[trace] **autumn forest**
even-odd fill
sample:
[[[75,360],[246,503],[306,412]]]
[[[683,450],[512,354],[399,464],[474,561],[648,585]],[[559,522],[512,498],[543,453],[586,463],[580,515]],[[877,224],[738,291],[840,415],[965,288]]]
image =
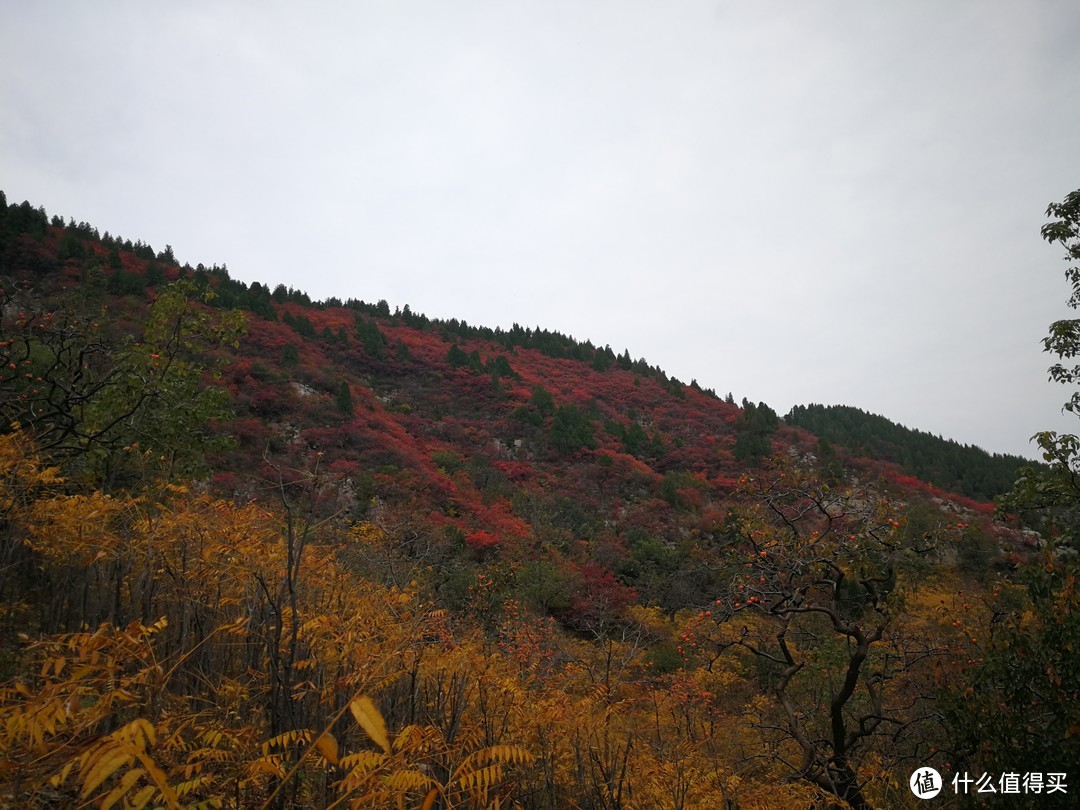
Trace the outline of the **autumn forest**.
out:
[[[1080,594],[1077,590],[1077,439],[1041,435],[1045,464],[986,454],[854,410],[803,406],[787,414],[678,380],[630,352],[530,326],[498,330],[356,299],[313,301],[299,289],[236,281],[224,266],[187,265],[172,254],[0,196],[0,805],[23,808],[724,808],[897,808],[921,806],[907,780],[922,765],[946,774],[1068,773],[1068,792],[1019,793],[1008,806],[1071,807],[1080,788]],[[1080,193],[1052,208],[1044,237],[1080,261]],[[987,796],[947,791],[936,806],[990,806]],[[1060,329],[1047,350],[1072,358],[1080,344]]]

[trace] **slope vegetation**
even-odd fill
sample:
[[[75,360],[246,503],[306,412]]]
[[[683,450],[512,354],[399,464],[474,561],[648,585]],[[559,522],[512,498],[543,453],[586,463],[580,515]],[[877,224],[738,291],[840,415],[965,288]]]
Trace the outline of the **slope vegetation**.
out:
[[[967,764],[983,743],[955,722],[1002,622],[1035,621],[1010,571],[1038,550],[1029,536],[990,520],[991,507],[928,485],[875,458],[821,458],[816,436],[780,421],[768,405],[725,401],[629,355],[536,328],[493,330],[356,300],[313,302],[300,291],[235,281],[225,268],[181,265],[168,247],[161,252],[0,198],[0,662],[0,796],[11,806],[194,807],[787,807],[840,802],[858,808],[903,806],[909,763]]]

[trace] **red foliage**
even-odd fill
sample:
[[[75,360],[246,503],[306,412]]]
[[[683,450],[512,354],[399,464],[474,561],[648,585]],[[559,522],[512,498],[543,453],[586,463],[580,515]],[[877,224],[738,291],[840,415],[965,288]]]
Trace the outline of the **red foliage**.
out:
[[[238,480],[236,474],[225,472],[219,472],[214,474],[211,480],[211,486],[214,491],[230,494],[234,493],[238,488]]]
[[[579,587],[571,597],[569,618],[572,623],[579,621],[588,622],[616,618],[622,616],[626,608],[637,600],[637,591],[620,583],[611,571],[597,563],[587,562],[576,567],[580,577]]]
[[[477,530],[466,536],[466,542],[469,547],[478,551],[484,551],[498,547],[500,540],[493,534],[484,530]]]
[[[721,492],[727,493],[734,492],[738,485],[737,478],[724,475],[718,475],[712,479],[712,486]]]
[[[533,479],[535,472],[534,467],[531,463],[518,461],[496,461],[491,464],[507,477],[511,481],[517,483],[528,482]]]
[[[348,477],[358,475],[362,470],[361,466],[355,461],[344,459],[336,459],[327,465],[328,472],[337,477]]]
[[[267,425],[259,419],[249,418],[233,420],[229,425],[229,430],[242,446],[252,447],[260,446],[264,443],[267,432]]]

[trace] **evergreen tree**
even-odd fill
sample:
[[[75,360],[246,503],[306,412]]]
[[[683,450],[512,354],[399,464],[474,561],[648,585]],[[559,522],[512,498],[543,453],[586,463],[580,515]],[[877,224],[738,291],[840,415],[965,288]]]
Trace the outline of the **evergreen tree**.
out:
[[[532,390],[530,400],[530,404],[540,413],[546,417],[554,413],[555,407],[554,396],[543,385],[537,384]]]
[[[467,367],[469,364],[469,355],[464,352],[456,343],[453,343],[447,353],[446,360],[452,367],[457,368]]]
[[[316,339],[316,331],[314,326],[310,320],[304,315],[298,315],[293,317],[292,321],[290,325],[302,336],[311,339]]]
[[[354,407],[349,384],[342,380],[338,385],[335,395],[335,404],[338,410],[344,414],[348,415],[352,415],[354,411]]]
[[[59,250],[57,256],[60,261],[65,261],[69,259],[82,259],[85,255],[85,249],[82,242],[76,234],[70,232],[66,232],[60,241]]]
[[[148,261],[144,272],[145,284],[156,287],[165,283],[166,277],[163,269],[154,261]]]
[[[516,373],[504,355],[497,355],[488,362],[488,369],[494,378],[507,377],[514,379],[520,379],[520,375]]]
[[[779,418],[773,409],[762,401],[756,405],[744,398],[742,403],[743,411],[736,423],[737,437],[732,452],[737,461],[747,461],[766,457],[772,454],[772,437],[779,425]]]
[[[373,322],[356,313],[354,319],[357,339],[363,345],[365,353],[376,359],[383,359],[385,355],[386,340],[378,326]]]
[[[645,430],[637,420],[633,420],[623,436],[623,447],[626,452],[637,457],[641,457],[644,453],[648,443],[648,436]]]
[[[144,284],[143,279],[136,275],[119,268],[110,275],[106,283],[106,289],[110,294],[117,295],[137,295],[142,293],[144,289]]]
[[[581,449],[595,449],[596,443],[593,434],[592,422],[587,413],[572,405],[565,405],[555,409],[549,435],[549,439],[553,447],[561,453],[571,453]]]

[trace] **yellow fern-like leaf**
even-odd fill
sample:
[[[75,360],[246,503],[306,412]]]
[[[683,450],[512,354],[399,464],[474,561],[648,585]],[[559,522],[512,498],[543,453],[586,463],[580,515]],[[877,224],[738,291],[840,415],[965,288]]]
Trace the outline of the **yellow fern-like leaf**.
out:
[[[397,733],[393,742],[393,746],[394,752],[399,753],[404,749],[411,748],[414,741],[420,737],[420,728],[415,725],[408,725],[403,728]]]
[[[133,810],[141,810],[147,806],[156,793],[156,788],[152,785],[148,785],[144,787],[130,799],[130,805]]]
[[[350,702],[350,710],[358,723],[372,741],[376,743],[385,753],[391,753],[391,748],[384,719],[371,700],[364,695]]]
[[[66,782],[71,772],[76,764],[76,760],[71,760],[64,765],[60,772],[51,777],[49,781],[50,785],[54,787],[59,787]]]
[[[283,749],[296,744],[305,744],[310,742],[311,734],[310,730],[291,730],[275,736],[263,743],[262,750],[264,755],[268,755],[272,748],[279,748]]]
[[[386,783],[387,787],[396,792],[402,794],[411,790],[426,788],[432,785],[432,781],[429,777],[417,770],[399,770],[389,775],[386,779]]]
[[[502,779],[501,764],[525,764],[534,761],[535,757],[526,749],[519,746],[507,745],[498,745],[478,750],[464,759],[451,777],[451,783],[457,785],[459,790],[470,790],[476,788],[486,789]]]
[[[338,764],[341,768],[351,771],[366,772],[370,772],[375,770],[382,766],[387,760],[386,754],[369,751],[365,751],[345,756],[341,758]]]
[[[92,759],[93,765],[88,769],[84,778],[81,794],[85,799],[107,779],[123,766],[131,762],[132,756],[125,746],[110,744],[102,747],[102,753]]]
[[[143,752],[138,752],[137,757],[146,770],[148,775],[165,800],[169,808],[179,807],[179,800],[175,791],[168,782],[166,775],[153,761],[148,755]]]
[[[246,771],[248,778],[255,778],[261,776],[273,776],[279,779],[284,778],[286,771],[279,756],[264,756],[247,764]]]
[[[141,778],[145,772],[142,768],[134,768],[125,773],[119,782],[103,799],[101,805],[101,810],[109,810],[127,794]]]
[[[183,797],[192,792],[208,785],[212,785],[214,780],[211,776],[203,775],[190,779],[175,786],[175,791],[178,797]]]
[[[471,755],[466,761],[484,762],[491,763],[525,764],[534,761],[534,755],[526,749],[519,746],[509,745],[496,745],[478,751]]]
[[[414,757],[428,753],[440,748],[444,745],[443,733],[437,728],[430,726],[409,725],[403,728],[395,737],[393,744],[394,751]],[[467,746],[463,739],[469,733],[464,731],[459,739],[463,740],[462,744]]]
[[[501,764],[496,763],[476,770],[467,771],[460,776],[456,783],[461,790],[484,790],[501,782],[503,773]]]
[[[144,718],[137,718],[117,732],[118,736],[131,740],[137,751],[144,751],[149,747],[156,745],[156,732],[153,725]]]

